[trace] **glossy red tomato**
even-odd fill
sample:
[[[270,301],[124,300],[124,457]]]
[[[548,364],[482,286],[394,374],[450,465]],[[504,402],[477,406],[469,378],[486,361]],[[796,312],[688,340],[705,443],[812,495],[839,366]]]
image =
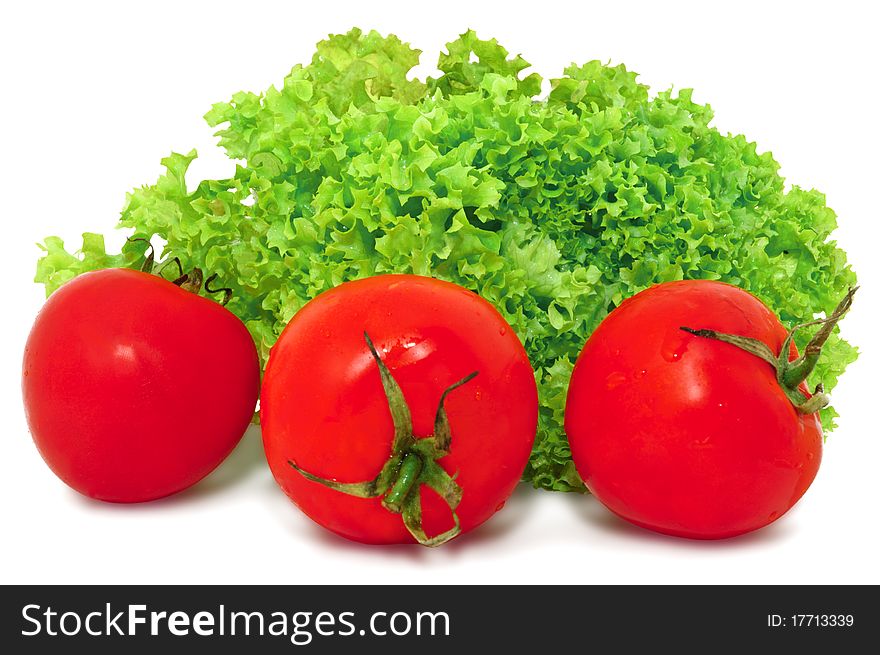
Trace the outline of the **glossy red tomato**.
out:
[[[252,418],[259,388],[259,364],[255,346],[245,326],[222,305],[182,289],[159,276],[127,269],[110,269],[86,273],[68,282],[51,295],[38,316],[26,344],[23,368],[23,392],[27,418],[35,443],[48,465],[64,482],[81,493],[100,500],[127,503],[157,499],[191,486],[213,470],[233,450]]]
[[[788,333],[773,313],[755,297],[736,287],[712,281],[685,281],[657,285],[623,302],[602,323],[587,342],[574,368],[568,396],[565,424],[574,463],[591,492],[613,512],[635,524],[664,533],[693,538],[724,538],[755,530],[779,518],[805,493],[818,471],[822,450],[822,432],[817,413],[799,413],[777,380],[775,368],[757,356],[728,343],[687,333],[681,327],[703,328],[758,339],[778,355]],[[804,399],[809,395],[802,384],[799,390]],[[789,359],[798,354],[792,345]]]
[[[445,405],[452,437],[449,453],[435,461],[460,486],[461,500],[456,509],[462,533],[475,528],[500,509],[520,479],[530,453],[536,431],[537,397],[533,371],[521,343],[501,315],[485,300],[461,287],[431,278],[408,275],[385,275],[346,283],[316,297],[294,316],[271,351],[261,393],[261,421],[265,450],[270,467],[281,488],[315,522],[347,538],[371,544],[410,543],[415,541],[399,515],[387,509],[388,498],[352,496],[310,479],[291,467],[290,461],[316,478],[352,484],[375,479],[386,464],[392,451],[395,429],[378,366],[365,341],[365,331],[400,388],[411,413],[415,443],[435,432],[436,412],[445,389],[475,371],[478,375],[447,394]],[[408,499],[421,506],[424,532],[431,538],[455,527],[450,505],[424,484],[415,484]]]

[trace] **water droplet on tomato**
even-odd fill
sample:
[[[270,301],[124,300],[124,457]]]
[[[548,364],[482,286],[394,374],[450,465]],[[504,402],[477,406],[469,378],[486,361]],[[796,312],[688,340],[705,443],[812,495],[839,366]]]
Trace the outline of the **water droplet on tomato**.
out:
[[[623,373],[617,372],[613,372],[607,376],[605,383],[606,390],[612,390],[617,387],[626,382],[626,377]]]
[[[502,327],[501,329],[500,327],[499,333],[501,336],[505,336],[507,332],[506,328]]]
[[[693,337],[685,332],[675,328],[671,328],[667,333],[661,345],[661,355],[665,361],[674,363],[679,361],[688,348],[690,341]]]
[[[474,400],[476,401],[480,401],[482,397],[482,394],[480,390],[477,390],[474,394]]]
[[[502,501],[496,506],[495,510],[496,512],[501,510],[505,505],[505,502],[507,501]]]
[[[813,458],[814,460],[814,455],[812,452],[808,452],[806,456],[808,461],[811,461]]]
[[[634,376],[636,379],[640,379],[644,377],[647,373],[647,369],[642,369],[638,371],[637,371]]]

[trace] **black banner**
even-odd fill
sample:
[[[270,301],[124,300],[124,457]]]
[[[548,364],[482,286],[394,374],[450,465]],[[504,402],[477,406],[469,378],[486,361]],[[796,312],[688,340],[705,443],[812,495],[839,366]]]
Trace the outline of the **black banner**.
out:
[[[481,644],[514,651],[551,653],[581,646],[587,651],[601,644],[626,652],[646,645],[673,647],[680,653],[758,646],[770,648],[808,644],[813,648],[848,648],[876,641],[880,606],[874,587],[763,587],[677,586],[673,587],[423,586],[368,586],[66,587],[3,587],[1,642],[6,652],[60,653],[82,648],[93,654],[128,652],[190,653],[226,641],[254,653],[335,653],[362,648],[380,648],[385,652],[448,653],[451,647],[474,649]]]

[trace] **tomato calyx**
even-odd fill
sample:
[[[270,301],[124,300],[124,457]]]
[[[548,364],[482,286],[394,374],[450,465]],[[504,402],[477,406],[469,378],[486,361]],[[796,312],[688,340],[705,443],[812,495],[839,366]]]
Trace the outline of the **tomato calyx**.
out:
[[[198,294],[202,288],[209,294],[223,293],[224,297],[219,303],[224,306],[232,299],[232,289],[227,287],[212,288],[212,284],[218,277],[217,273],[212,274],[205,280],[201,269],[197,267],[185,274],[182,265],[178,256],[161,263],[159,269],[155,274],[160,276],[165,267],[171,263],[176,264],[178,271],[178,277],[170,281],[175,285],[189,292]],[[143,242],[147,244],[147,248],[144,254],[144,259],[140,266],[139,271],[154,275],[155,262],[155,250],[150,240],[143,237],[128,237],[127,242]]]
[[[225,287],[212,288],[212,284],[219,276],[215,273],[203,281],[203,273],[200,268],[194,267],[189,273],[183,274],[171,282],[187,291],[198,294],[202,287],[208,293],[213,294],[223,292],[225,297],[219,303],[224,306],[229,302],[232,296],[232,292],[231,288]]]
[[[851,287],[830,316],[798,324],[789,330],[778,355],[774,354],[770,347],[758,339],[718,332],[710,329],[696,329],[683,326],[679,329],[699,337],[713,339],[734,345],[764,360],[774,367],[778,382],[797,411],[803,414],[812,414],[827,406],[830,401],[821,382],[817,384],[813,393],[809,398],[805,398],[799,387],[814,369],[819,359],[823,346],[831,334],[835,326],[851,307],[853,297],[858,287]],[[821,326],[806,346],[802,355],[790,362],[788,356],[793,336],[799,329],[817,325]]]
[[[462,489],[437,461],[449,453],[451,445],[451,430],[445,407],[445,400],[449,393],[473,379],[479,373],[473,372],[446,388],[441,396],[435,416],[434,429],[432,436],[419,439],[414,436],[411,413],[398,384],[383,361],[366,331],[364,336],[369,349],[379,369],[383,388],[394,425],[394,436],[391,455],[375,478],[366,482],[344,483],[319,477],[302,469],[291,459],[288,464],[307,479],[343,493],[362,498],[382,498],[382,506],[390,512],[401,515],[404,525],[420,545],[431,547],[439,546],[454,538],[462,531],[456,511],[462,496]],[[423,484],[435,491],[449,506],[455,526],[433,537],[428,537],[422,526],[420,489]]]

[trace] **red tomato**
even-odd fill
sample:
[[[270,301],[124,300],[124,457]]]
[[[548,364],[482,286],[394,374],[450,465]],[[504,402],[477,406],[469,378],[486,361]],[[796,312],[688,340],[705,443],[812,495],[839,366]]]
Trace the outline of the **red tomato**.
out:
[[[569,388],[565,424],[575,465],[591,492],[613,512],[637,525],[673,535],[709,539],[731,537],[763,527],[787,512],[809,487],[818,471],[822,450],[822,431],[817,413],[799,413],[777,379],[776,369],[764,360],[732,344],[687,333],[681,327],[703,328],[758,339],[778,355],[788,333],[774,314],[755,297],[736,287],[712,281],[682,281],[655,286],[625,301],[608,316],[588,340],[576,364]],[[809,396],[803,384],[790,390],[803,400]],[[793,344],[788,359],[798,356]]]
[[[451,452],[435,461],[461,486],[461,502],[456,509],[462,533],[475,528],[502,507],[521,477],[532,447],[537,425],[537,394],[533,371],[523,348],[513,330],[489,303],[462,287],[431,278],[408,275],[384,275],[346,283],[318,296],[294,316],[271,351],[261,393],[261,421],[266,455],[275,478],[284,491],[313,521],[349,539],[371,544],[414,543],[401,517],[383,506],[383,499],[354,497],[308,478],[293,468],[290,461],[312,476],[348,484],[373,480],[390,459],[395,430],[378,365],[366,344],[364,332],[373,340],[383,363],[401,388],[412,417],[414,443],[435,432],[436,412],[444,390],[474,371],[479,375],[449,393],[444,403],[451,429]],[[424,532],[429,536],[441,534],[455,526],[449,504],[425,485],[416,484],[408,499],[422,508]]]
[[[23,394],[28,423],[38,450],[55,474],[78,492],[100,500],[125,503],[151,500],[172,494],[196,483],[216,467],[233,449],[251,421],[259,389],[259,364],[255,346],[246,328],[233,314],[219,304],[185,290],[158,276],[127,269],[108,269],[83,274],[62,286],[49,298],[36,320],[26,344],[23,368]]]

